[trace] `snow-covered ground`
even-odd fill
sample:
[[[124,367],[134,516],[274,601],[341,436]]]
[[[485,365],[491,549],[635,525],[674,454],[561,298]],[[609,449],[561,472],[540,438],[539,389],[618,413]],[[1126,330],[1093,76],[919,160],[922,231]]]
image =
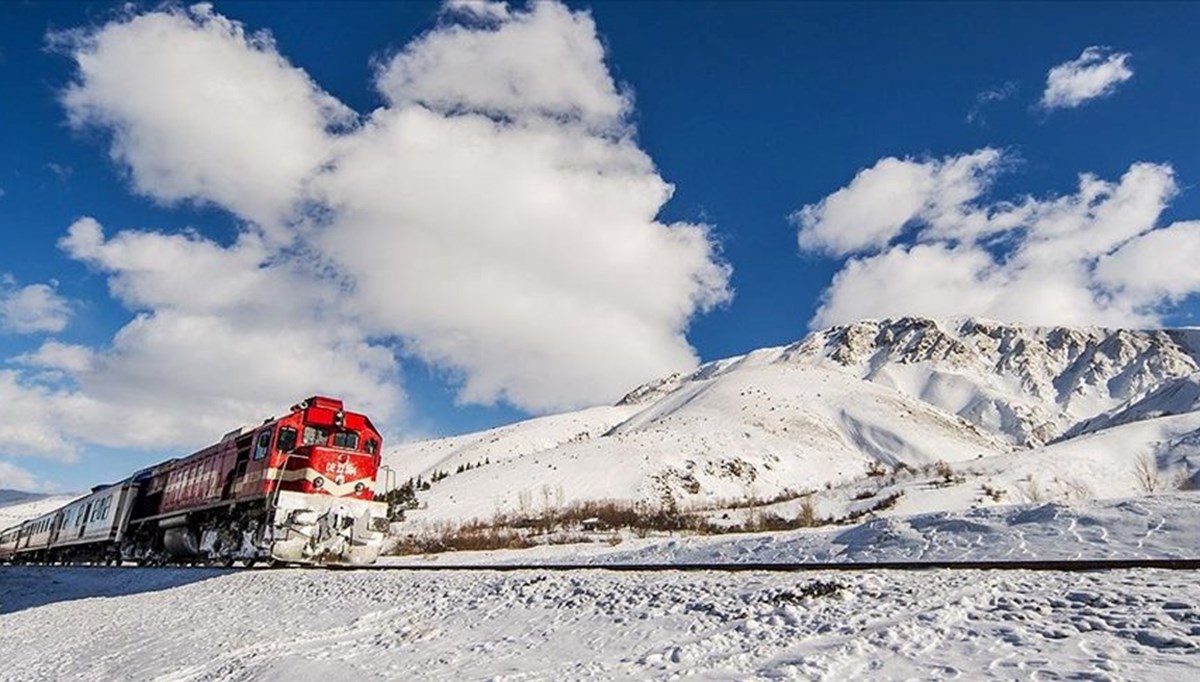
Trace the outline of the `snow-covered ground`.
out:
[[[203,680],[353,680],[792,679],[1195,679],[1200,669],[1200,584],[1191,574],[1162,571],[1122,571],[1084,574],[953,571],[804,574],[449,572],[220,571],[193,569],[8,568],[0,569],[0,680],[124,679],[197,682]]]
[[[1196,557],[1200,530],[1200,494],[1178,493],[1122,501],[1026,505],[879,519],[837,530],[695,538],[632,538],[615,547],[599,544],[544,547],[535,550],[402,558],[414,571],[359,571],[0,567],[0,680],[124,679],[169,681],[398,679],[467,680],[673,679],[1117,679],[1182,680],[1200,677],[1200,583],[1190,571],[1134,570],[1081,573],[949,570],[776,573],[554,571],[421,571],[426,562],[666,562],[1123,557]]]
[[[1012,505],[871,519],[858,525],[793,531],[706,536],[622,537],[620,544],[610,545],[600,533],[595,543],[563,546],[542,546],[521,550],[462,552],[382,558],[381,563],[406,565],[500,563],[518,564],[539,563],[633,564],[652,563],[784,563],[795,562],[994,561],[1163,558],[1200,558],[1200,492],[1189,492],[1116,500]]]

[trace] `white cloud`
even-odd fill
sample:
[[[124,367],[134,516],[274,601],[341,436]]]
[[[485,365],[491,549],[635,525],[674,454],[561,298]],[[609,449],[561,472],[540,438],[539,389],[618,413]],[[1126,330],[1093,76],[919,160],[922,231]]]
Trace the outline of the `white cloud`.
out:
[[[1090,324],[1129,326],[1157,324],[1171,302],[1200,290],[1200,278],[1194,274],[1190,259],[1200,253],[1197,222],[1159,226],[1159,218],[1177,191],[1171,166],[1142,163],[1132,165],[1117,183],[1082,174],[1076,194],[1042,199],[1026,197],[1014,202],[986,200],[991,174],[966,172],[971,181],[943,183],[941,190],[931,190],[929,182],[907,184],[908,196],[893,196],[894,205],[924,207],[887,214],[888,220],[876,219],[870,238],[848,239],[836,229],[853,229],[842,213],[823,211],[830,198],[800,210],[800,240],[803,247],[849,258],[826,291],[812,325],[817,327],[863,319],[911,315],[942,317],[969,315],[1039,324]],[[908,171],[916,177],[935,177],[948,166],[979,169],[961,160],[980,157],[976,154],[927,161]],[[854,204],[864,191],[868,206],[878,197],[872,185],[858,182],[868,170],[834,195],[843,203]],[[875,168],[893,168],[897,160],[884,158]],[[1004,161],[998,156],[985,165],[988,169]],[[905,224],[909,231],[895,242]]]
[[[456,14],[470,18],[493,21],[500,20],[506,20],[511,17],[507,3],[503,2],[493,2],[489,0],[447,0],[442,7],[447,14]]]
[[[1129,295],[1145,300],[1176,300],[1200,291],[1200,268],[1195,267],[1200,260],[1200,221],[1178,222],[1166,228],[1155,230],[1131,241],[1120,249],[1100,260],[1097,269],[1097,277],[1107,288],[1126,291]]]
[[[46,341],[35,351],[14,357],[13,361],[20,364],[41,369],[74,373],[87,372],[92,366],[95,354],[90,348],[81,345],[63,343],[52,339]]]
[[[955,220],[963,205],[978,196],[998,167],[1003,156],[998,150],[986,148],[973,153],[937,160],[921,161],[888,157],[859,172],[849,185],[836,191],[816,204],[807,205],[792,215],[790,220],[799,227],[800,248],[841,256],[865,250],[881,248],[900,235],[906,226],[915,221],[944,226]]]
[[[240,416],[267,413],[317,391],[342,396],[352,405],[383,420],[396,413],[403,397],[396,383],[394,359],[388,348],[370,342],[337,301],[339,281],[324,279],[298,261],[275,262],[261,240],[248,234],[231,247],[222,247],[202,237],[126,231],[107,239],[97,221],[86,217],[74,223],[59,244],[72,257],[90,264],[108,277],[111,292],[128,307],[141,312],[117,334],[110,346],[72,374],[80,390],[56,402],[77,438],[108,445],[194,442],[239,422]],[[128,425],[118,431],[108,427],[115,421]]]
[[[1075,108],[1092,99],[1111,95],[1118,85],[1132,78],[1134,72],[1127,64],[1130,53],[1115,52],[1105,47],[1092,46],[1085,49],[1079,57],[1051,68],[1047,75],[1046,87],[1041,100],[1041,106],[1048,110],[1060,108]]]
[[[630,137],[607,134],[620,125],[598,125],[623,110],[624,101],[607,78],[595,79],[591,69],[568,69],[557,77],[572,84],[514,99],[492,98],[494,83],[512,79],[514,71],[533,67],[506,60],[510,44],[508,24],[494,33],[467,34],[461,27],[448,34],[474,61],[458,65],[489,84],[478,92],[448,76],[439,57],[447,48],[436,33],[402,54],[382,72],[380,88],[398,87],[392,75],[403,64],[404,83],[439,104],[437,111],[412,102],[377,112],[341,149],[334,169],[313,183],[336,216],[319,240],[321,250],[355,273],[357,302],[365,319],[405,338],[409,351],[430,362],[460,369],[464,374],[463,400],[486,403],[502,397],[521,407],[541,411],[612,400],[636,384],[666,370],[691,366],[696,360],[682,333],[692,314],[727,299],[728,269],[716,263],[705,225],[656,223],[655,216],[673,191]],[[544,2],[512,20],[513,30],[544,32],[543,43],[558,33],[573,38],[585,28],[598,68],[601,51],[589,19]],[[395,90],[396,102],[409,99]]]
[[[57,394],[49,389],[27,385],[19,373],[11,370],[0,370],[0,403],[5,406],[4,418],[0,420],[0,454],[19,456],[37,456],[55,458],[69,461],[75,459],[78,449],[65,432],[53,407]]]
[[[517,12],[497,4],[451,3],[438,26],[378,66],[376,85],[390,103],[354,125],[338,127],[350,114],[278,53],[267,34],[252,35],[207,7],[153,11],[58,39],[77,63],[76,79],[63,98],[73,123],[111,132],[113,157],[128,168],[138,190],[162,201],[192,200],[217,204],[252,223],[227,246],[194,233],[118,232],[110,236],[91,217],[74,222],[59,244],[65,253],[95,270],[134,317],[105,348],[47,344],[20,357],[12,382],[46,412],[64,449],[80,443],[163,447],[185,442],[198,444],[237,423],[316,391],[338,394],[383,421],[403,403],[393,347],[459,376],[462,401],[505,401],[535,411],[613,400],[641,381],[697,362],[684,334],[692,315],[728,299],[728,267],[719,262],[706,225],[659,223],[656,216],[673,191],[632,137],[629,97],[611,80],[592,18],[554,3],[537,3]]]
[[[59,332],[65,328],[71,316],[71,307],[67,300],[59,295],[54,286],[47,284],[34,284],[16,288],[14,280],[10,277],[0,278],[0,329],[16,333]]]
[[[128,168],[136,191],[167,203],[187,199],[216,202],[265,228],[276,229],[291,214],[302,195],[304,181],[327,156],[330,139],[326,128],[353,120],[349,110],[315,86],[307,74],[287,63],[276,51],[269,34],[248,34],[242,25],[213,12],[209,5],[194,5],[190,10],[167,9],[109,23],[97,31],[62,33],[52,38],[76,63],[76,77],[61,97],[74,127],[94,126],[112,133],[111,156]]]
[[[377,78],[379,88],[395,108],[418,103],[441,113],[470,112],[520,120],[535,116],[579,121],[596,130],[613,131],[622,128],[631,104],[628,97],[618,91],[604,63],[604,49],[597,36],[595,24],[586,12],[574,12],[555,2],[539,2],[522,12],[494,11],[487,14],[498,23],[489,27],[450,25],[429,33],[409,45],[381,68]],[[499,6],[490,3],[482,6],[493,9]]]
[[[29,492],[36,492],[46,489],[45,484],[30,472],[10,462],[0,460],[0,488],[19,490]]]

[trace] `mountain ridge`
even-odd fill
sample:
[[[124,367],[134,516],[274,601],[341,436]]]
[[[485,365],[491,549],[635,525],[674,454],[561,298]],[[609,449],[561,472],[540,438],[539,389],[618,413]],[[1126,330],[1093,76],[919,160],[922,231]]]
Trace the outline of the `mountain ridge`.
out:
[[[542,490],[542,508],[590,499],[618,499],[708,507],[745,498],[767,499],[852,485],[879,470],[1008,459],[1048,451],[1088,434],[1095,459],[1110,476],[1122,466],[1105,451],[1105,431],[1122,443],[1132,432],[1152,440],[1157,432],[1119,427],[1193,412],[1200,403],[1200,333],[1195,330],[1139,330],[1027,326],[973,318],[943,320],[908,317],[866,321],[815,331],[794,343],[704,363],[693,372],[668,375],[636,387],[615,405],[523,422],[476,434],[407,445],[389,450],[388,459],[402,477],[444,475],[421,499],[428,508],[413,516],[427,520],[477,518],[530,506],[531,489]],[[1137,480],[1095,481],[1087,471],[1089,455],[1068,447],[1073,463],[1071,483],[1045,484],[1047,495],[1060,488],[1068,496],[1086,490],[1130,493]],[[1193,455],[1174,457],[1148,445],[1134,449],[1157,458],[1165,477],[1196,474]],[[537,423],[539,445],[506,454],[488,446],[488,439],[511,440]],[[588,428],[570,433],[546,425],[573,423],[588,414]],[[476,444],[468,450],[445,445],[464,438]],[[1004,481],[1004,472],[979,466],[989,478]],[[1011,499],[1019,494],[1016,480],[1007,482]],[[1174,429],[1162,443],[1182,442]]]

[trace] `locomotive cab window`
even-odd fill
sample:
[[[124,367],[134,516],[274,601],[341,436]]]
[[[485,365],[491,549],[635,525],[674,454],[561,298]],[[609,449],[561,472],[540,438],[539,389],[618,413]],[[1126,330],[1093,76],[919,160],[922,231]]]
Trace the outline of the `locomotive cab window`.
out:
[[[253,458],[257,460],[261,459],[267,455],[269,451],[272,434],[272,432],[268,430],[259,435],[256,442]]]
[[[332,446],[356,450],[358,443],[358,433],[350,431],[334,432]]]
[[[373,455],[376,454],[378,447],[378,442],[374,439],[368,439],[366,442],[366,452]]]
[[[277,442],[277,451],[284,453],[290,453],[296,449],[298,434],[295,428],[291,427],[281,427]]]
[[[303,433],[302,445],[324,445],[328,442],[329,431],[323,428],[305,425]]]

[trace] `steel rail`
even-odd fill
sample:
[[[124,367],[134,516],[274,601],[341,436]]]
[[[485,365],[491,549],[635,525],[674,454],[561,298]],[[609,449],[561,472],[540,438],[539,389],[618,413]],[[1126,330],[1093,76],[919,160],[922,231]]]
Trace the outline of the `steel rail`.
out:
[[[494,571],[505,572],[528,571],[564,572],[579,571],[644,572],[842,572],[883,570],[904,571],[949,570],[1097,571],[1139,569],[1184,570],[1200,570],[1200,558],[1186,559],[1134,559],[1035,560],[937,561],[827,562],[684,563],[672,564],[665,563],[563,564],[513,564],[376,564],[365,566],[337,566],[313,567],[335,570],[412,571]]]

